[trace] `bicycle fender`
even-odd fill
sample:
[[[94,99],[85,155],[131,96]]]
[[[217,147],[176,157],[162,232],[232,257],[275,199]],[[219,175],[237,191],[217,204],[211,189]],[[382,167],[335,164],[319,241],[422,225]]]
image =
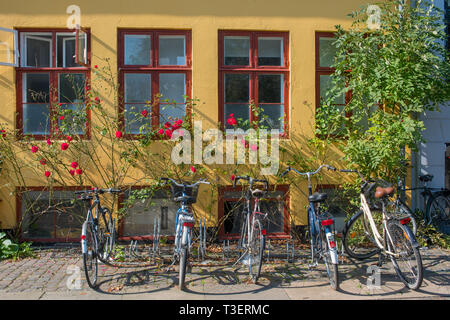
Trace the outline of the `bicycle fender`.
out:
[[[420,246],[416,238],[416,237],[412,231],[409,227],[405,225],[401,225],[402,228],[406,235],[410,240],[412,244],[413,247],[416,248],[420,247]]]
[[[86,237],[87,233],[87,221],[85,221],[82,226],[81,243],[82,253],[87,253]]]
[[[338,264],[338,257],[335,240],[333,233],[331,232],[329,228],[326,228],[325,231],[326,238],[328,243],[329,250],[331,258],[333,264]],[[332,242],[334,242],[334,249],[331,245]]]

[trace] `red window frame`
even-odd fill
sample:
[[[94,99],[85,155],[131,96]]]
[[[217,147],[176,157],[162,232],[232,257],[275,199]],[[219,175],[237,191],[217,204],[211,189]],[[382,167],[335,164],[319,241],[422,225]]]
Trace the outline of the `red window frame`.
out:
[[[258,76],[266,74],[283,74],[284,78],[284,82],[283,86],[284,92],[284,99],[283,103],[284,109],[284,138],[288,138],[289,130],[289,78],[290,74],[289,47],[289,32],[255,31],[245,31],[219,30],[218,45],[219,53],[218,55],[219,77],[218,81],[219,85],[219,104],[218,120],[221,126],[222,130],[225,130],[225,109],[224,80],[225,74],[250,74],[249,100],[254,102],[256,106],[260,105],[258,99]],[[250,40],[249,66],[241,66],[225,65],[224,60],[224,38],[227,36],[248,36]],[[258,66],[258,37],[281,37],[283,40],[283,66]],[[250,122],[257,120],[256,114],[250,109]]]
[[[241,198],[225,198],[225,192],[242,192],[243,188],[242,186],[223,186],[219,188],[218,211],[218,220],[220,224],[218,236],[219,236],[219,240],[226,240],[239,239],[241,235],[237,234],[225,234],[224,218],[225,214],[224,209],[225,201],[245,201]],[[290,232],[291,226],[290,222],[289,205],[290,201],[289,190],[289,185],[269,185],[269,191],[280,191],[284,193],[283,228],[283,232],[279,232],[267,233],[267,237],[271,239],[291,239]],[[269,197],[266,199],[277,199]]]
[[[22,49],[22,33],[52,33],[52,53],[51,57],[52,67],[23,67],[21,58],[24,54],[19,55],[19,65],[16,69],[16,119],[17,135],[20,140],[25,136],[29,136],[36,140],[44,140],[48,138],[60,137],[56,130],[58,127],[57,121],[50,120],[50,134],[28,134],[23,132],[23,98],[22,94],[23,86],[23,74],[32,73],[45,73],[49,74],[49,97],[50,119],[56,114],[53,105],[58,104],[58,93],[59,87],[58,78],[58,74],[71,73],[85,74],[85,87],[89,89],[91,80],[90,76],[91,52],[91,33],[89,28],[83,29],[87,34],[87,59],[88,63],[86,66],[74,67],[57,67],[56,38],[56,33],[70,33],[77,34],[74,30],[59,28],[22,28],[18,29],[18,43],[19,53]],[[86,108],[87,122],[84,134],[77,134],[82,139],[90,139],[90,130],[91,114],[89,108]],[[84,102],[86,106],[90,103],[87,94]]]
[[[17,223],[21,222],[22,216],[22,193],[30,191],[45,191],[50,192],[49,187],[16,187],[16,215]],[[55,237],[51,238],[24,238],[22,235],[22,225],[20,225],[19,234],[19,241],[32,241],[37,243],[60,242],[76,242],[80,241],[80,237],[74,238],[59,238]],[[77,191],[86,190],[92,188],[89,186],[71,186],[67,187],[53,187],[52,190],[55,191]],[[56,214],[54,214],[54,227],[53,233],[56,237],[56,226],[57,228]]]
[[[119,80],[119,98],[124,96],[124,79],[126,73],[143,73],[151,75],[151,96],[152,100],[159,92],[159,74],[164,73],[184,73],[186,84],[185,91],[188,98],[192,99],[192,34],[191,30],[180,29],[174,30],[146,29],[118,29],[118,58]],[[158,40],[160,35],[185,35],[186,65],[159,65],[159,42]],[[125,35],[151,35],[150,65],[127,65],[124,63],[125,51]],[[119,104],[119,127],[125,133],[124,138],[133,139],[140,135],[131,133],[125,132],[125,102],[122,97]],[[159,120],[160,112],[160,105],[164,103],[157,102],[153,105],[152,112],[152,129],[155,130],[160,126]],[[186,119],[190,119],[192,111],[188,103],[186,106]]]

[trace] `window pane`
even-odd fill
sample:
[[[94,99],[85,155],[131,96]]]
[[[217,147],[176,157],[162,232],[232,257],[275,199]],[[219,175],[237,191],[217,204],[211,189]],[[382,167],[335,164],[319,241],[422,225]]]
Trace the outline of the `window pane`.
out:
[[[261,108],[261,112],[259,117],[260,119],[260,125],[265,127],[267,129],[275,129],[282,130],[283,128],[284,106],[282,105],[261,105],[260,108]]]
[[[319,40],[319,56],[320,66],[323,67],[331,67],[334,62],[334,58],[336,54],[337,50],[333,43],[336,39],[335,38],[325,37],[320,37]]]
[[[54,238],[54,215],[53,211],[49,210],[51,204],[49,200],[49,192],[30,191],[22,195],[22,202],[21,204],[22,210],[21,214],[23,219],[22,234],[24,238]]]
[[[249,37],[245,36],[225,36],[224,39],[224,51],[225,62],[224,60],[225,65],[249,65],[250,47],[250,41]]]
[[[185,115],[185,105],[183,104],[178,104],[174,105],[170,104],[161,104],[160,111],[160,123],[162,124],[167,121],[172,121],[173,123],[173,120],[182,119]]]
[[[144,103],[147,101],[151,101],[151,74],[146,74],[142,73],[136,74],[127,73],[124,75],[125,79],[125,95],[124,100],[128,103],[137,102]]]
[[[326,97],[326,93],[332,85],[332,82],[331,75],[320,75],[320,95],[321,99],[325,99]],[[336,104],[340,104],[344,105],[345,103],[345,94],[342,94],[342,95],[336,98],[334,102]]]
[[[53,200],[55,206],[56,222],[56,238],[73,239],[79,238],[84,220],[86,219],[85,214],[87,210],[86,202],[77,199],[73,204],[72,202],[74,198],[73,191],[56,191]]]
[[[250,88],[250,76],[247,74],[225,74],[225,102],[237,103],[242,102],[249,102]]]
[[[284,64],[283,59],[283,38],[269,37],[258,37],[258,65],[262,65],[281,66]]]
[[[184,103],[185,101],[184,94],[185,96],[185,89],[186,85],[185,82],[185,73],[161,73],[159,76],[159,93],[162,95],[161,100],[163,102],[165,101],[170,102],[174,101],[177,103]]]
[[[76,59],[81,63],[87,64],[87,35],[84,31],[80,30],[78,30],[78,35],[76,40],[78,43],[78,50],[76,53]]]
[[[68,127],[69,132],[72,134],[84,134],[87,118],[85,107],[85,105],[81,103],[76,104],[63,104],[59,109],[66,111],[66,110],[70,110],[67,114],[65,111],[64,115],[65,115],[64,122]],[[62,121],[58,119],[58,123],[61,127]]]
[[[83,103],[85,98],[85,90],[84,92],[85,84],[85,74],[67,73],[62,74],[61,72],[58,76],[59,80],[59,102],[64,103]]]
[[[258,98],[260,103],[282,103],[284,100],[284,75],[258,75]]]
[[[23,123],[23,134],[48,134],[50,131],[50,121],[49,106],[46,104],[23,104],[23,115],[22,119]]]
[[[159,65],[186,65],[185,54],[185,36],[159,36]]]
[[[246,104],[225,104],[224,114],[225,116],[224,120],[225,126],[225,128],[233,128],[233,126],[229,125],[228,126],[227,120],[230,116],[230,114],[234,114],[234,118],[239,121],[251,120],[250,119],[250,109],[248,105]],[[241,128],[244,129],[246,128]]]
[[[41,73],[24,73],[23,76],[23,95],[22,95],[24,103],[28,103],[49,102],[49,74]]]
[[[24,58],[21,65],[28,67],[51,67],[51,62],[52,38],[51,34],[38,34],[34,35],[24,35],[23,39],[22,54]]]
[[[124,61],[124,64],[129,65],[150,65],[151,41],[151,35],[125,35]]]
[[[149,128],[151,125],[151,116],[150,111],[147,117],[143,117],[141,113],[144,109],[149,111],[149,107],[144,104],[125,104],[125,112],[124,116],[125,122],[125,132],[134,134],[145,133],[139,129],[145,124],[147,124]],[[147,128],[143,128],[144,131]]]
[[[76,39],[74,34],[66,34],[62,35],[57,35],[57,67],[78,67],[81,65],[75,64],[75,51],[76,47],[75,43]]]
[[[127,214],[123,221],[123,236],[129,236],[150,235],[154,233],[155,218],[160,219],[161,235],[173,235],[175,232],[175,223],[176,213],[178,209],[177,204],[170,200],[167,193],[163,191],[156,191],[152,198],[144,201],[137,201],[127,210]],[[124,198],[127,199],[129,193],[128,191]]]

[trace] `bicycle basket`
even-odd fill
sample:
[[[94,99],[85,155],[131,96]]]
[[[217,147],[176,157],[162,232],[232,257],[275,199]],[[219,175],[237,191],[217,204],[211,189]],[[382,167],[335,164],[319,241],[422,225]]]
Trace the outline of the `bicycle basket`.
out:
[[[180,202],[178,201],[183,201],[183,200],[191,204],[195,203],[197,198],[198,192],[198,185],[194,187],[186,187],[184,186],[182,187],[171,184],[171,190],[173,201]],[[184,196],[183,198],[183,194],[184,192]]]

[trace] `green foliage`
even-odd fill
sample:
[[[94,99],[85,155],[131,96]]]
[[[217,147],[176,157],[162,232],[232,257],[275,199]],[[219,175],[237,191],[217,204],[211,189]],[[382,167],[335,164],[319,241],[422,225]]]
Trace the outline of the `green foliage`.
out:
[[[332,78],[332,84],[327,93],[316,116],[316,132],[319,136],[338,141],[347,161],[358,168],[365,176],[377,176],[391,181],[405,172],[404,151],[406,146],[414,151],[419,143],[423,141],[422,133],[424,126],[418,115],[428,110],[437,110],[439,104],[450,100],[450,66],[448,53],[444,45],[446,37],[442,20],[442,12],[427,1],[418,1],[417,7],[406,5],[400,0],[390,0],[377,4],[381,10],[379,27],[375,30],[369,29],[367,23],[368,19],[367,6],[349,15],[353,20],[352,26],[346,31],[340,26],[336,26],[336,52],[334,66],[336,70]],[[344,108],[335,105],[334,101],[346,92],[351,92],[351,98]]]
[[[0,260],[7,259],[11,259],[16,260],[21,258],[30,257],[34,256],[33,250],[31,248],[31,242],[26,242],[18,244],[13,242],[7,238],[5,232],[0,232]]]
[[[428,224],[425,222],[424,213],[420,210],[415,210],[414,214],[417,224],[417,239],[422,247],[433,245],[446,249],[450,249],[450,236],[440,233],[432,224]]]

